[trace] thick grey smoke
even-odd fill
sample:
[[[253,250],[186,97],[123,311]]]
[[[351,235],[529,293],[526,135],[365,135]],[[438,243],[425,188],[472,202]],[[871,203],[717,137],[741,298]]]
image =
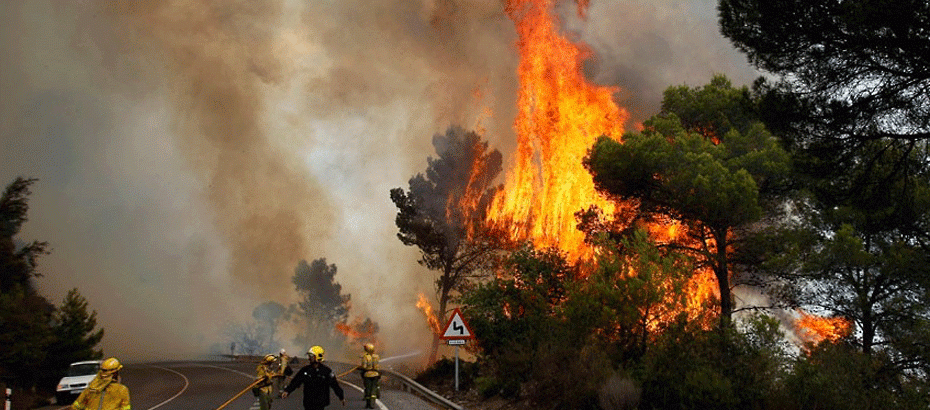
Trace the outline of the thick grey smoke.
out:
[[[639,122],[655,114],[660,105],[665,88],[674,85],[700,86],[707,83],[714,74],[724,73],[736,84],[749,84],[759,75],[719,32],[717,25],[716,0],[633,0],[601,1],[593,0],[585,19],[578,18],[576,13],[566,13],[566,25],[578,39],[587,44],[593,54],[586,66],[589,77],[598,84],[619,85],[622,89],[617,98],[620,104],[628,108],[634,122]]]
[[[0,183],[7,184],[17,175],[37,177],[23,240],[49,240],[54,252],[41,260],[40,287],[56,302],[75,286],[87,297],[106,331],[105,353],[140,359],[197,355],[217,341],[226,320],[249,320],[253,307],[269,299],[288,305],[296,296],[290,278],[298,261],[323,257],[340,268],[336,279],[353,298],[352,314],[378,321],[386,347],[397,354],[420,349],[429,342],[427,326],[415,304],[418,291],[432,296],[432,277],[416,264],[417,254],[397,241],[393,206],[387,193],[425,168],[433,135],[455,125],[478,130],[506,156],[514,144],[512,126],[517,90],[515,32],[500,0],[288,0],[253,2],[205,1],[60,1],[0,2]],[[561,9],[566,27],[595,52],[587,73],[596,83],[621,86],[620,99],[639,121],[654,112],[668,84],[704,84],[716,71],[728,74],[737,83],[749,82],[754,74],[716,30],[714,1],[591,1],[587,21],[576,18],[574,5]],[[412,329],[423,336],[421,344],[409,337]]]

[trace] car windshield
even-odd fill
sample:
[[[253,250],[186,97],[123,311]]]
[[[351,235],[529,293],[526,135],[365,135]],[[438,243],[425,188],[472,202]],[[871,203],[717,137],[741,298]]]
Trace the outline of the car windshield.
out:
[[[94,363],[89,363],[87,364],[79,364],[71,365],[68,370],[68,376],[71,377],[75,376],[92,375],[97,373],[100,364]]]

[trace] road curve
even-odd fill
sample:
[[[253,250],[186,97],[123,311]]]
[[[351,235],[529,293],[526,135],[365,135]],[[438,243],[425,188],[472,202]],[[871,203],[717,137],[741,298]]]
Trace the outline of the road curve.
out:
[[[254,379],[256,364],[247,362],[193,361],[135,364],[126,364],[121,372],[122,380],[130,390],[132,409],[137,410],[214,410],[247,387]],[[347,401],[345,409],[363,409],[365,404],[362,398],[361,379],[351,370],[354,366],[342,363],[326,362],[340,378]],[[381,410],[421,410],[434,408],[412,395],[404,392],[384,390],[378,404]],[[276,398],[272,404],[272,410],[302,410],[302,388],[285,399]],[[247,391],[239,397],[228,404],[224,410],[258,410],[258,402],[251,392]],[[329,409],[343,408],[336,397],[332,394]],[[53,405],[42,408],[46,410],[68,409],[67,405]]]

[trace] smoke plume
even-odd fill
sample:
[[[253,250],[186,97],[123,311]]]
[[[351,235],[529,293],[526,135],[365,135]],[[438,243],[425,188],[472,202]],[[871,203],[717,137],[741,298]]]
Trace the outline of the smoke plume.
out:
[[[53,253],[41,260],[39,286],[56,302],[75,286],[87,297],[106,331],[104,352],[137,360],[198,355],[218,340],[225,321],[248,320],[254,307],[269,299],[287,305],[297,297],[290,279],[298,262],[323,257],[340,268],[338,280],[352,297],[353,315],[378,321],[386,347],[399,354],[420,349],[429,341],[428,327],[415,306],[417,292],[431,293],[433,276],[416,264],[417,251],[399,244],[389,192],[425,168],[432,136],[455,124],[480,133],[507,157],[515,144],[512,128],[516,97],[516,34],[500,0],[186,1],[48,1],[0,2],[0,183],[8,184],[17,174],[37,178],[22,239],[50,241]],[[564,1],[559,9],[567,31],[593,51],[586,72],[594,83],[620,86],[618,100],[640,121],[657,110],[663,88],[677,83],[702,84],[719,71],[744,84],[755,75],[717,32],[714,1],[592,1],[585,20],[578,17],[574,3]],[[409,337],[411,328],[423,336],[421,342]]]

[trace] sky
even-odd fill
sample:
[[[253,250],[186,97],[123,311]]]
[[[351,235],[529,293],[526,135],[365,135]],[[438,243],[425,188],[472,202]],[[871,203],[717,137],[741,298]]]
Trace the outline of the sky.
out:
[[[74,287],[87,298],[105,332],[103,353],[135,361],[195,357],[224,341],[223,330],[231,323],[250,321],[255,306],[271,299],[287,306],[297,298],[291,279],[298,261],[324,258],[339,269],[335,279],[352,298],[351,316],[377,321],[388,357],[428,349],[430,330],[415,304],[419,291],[433,296],[433,275],[417,264],[418,251],[398,241],[389,189],[402,187],[436,155],[430,140],[454,124],[477,131],[507,158],[516,144],[513,128],[517,85],[516,33],[501,0],[448,0],[88,1],[0,2],[0,184],[7,185],[18,176],[34,178],[28,220],[18,239],[48,241],[52,252],[40,260],[37,287],[56,305]],[[578,16],[574,4],[564,2],[557,7],[566,34],[592,51],[584,72],[593,83],[618,87],[616,98],[637,123],[657,112],[664,88],[673,85],[701,86],[721,72],[738,85],[748,84],[759,75],[718,31],[715,1],[591,0],[585,18]]]

